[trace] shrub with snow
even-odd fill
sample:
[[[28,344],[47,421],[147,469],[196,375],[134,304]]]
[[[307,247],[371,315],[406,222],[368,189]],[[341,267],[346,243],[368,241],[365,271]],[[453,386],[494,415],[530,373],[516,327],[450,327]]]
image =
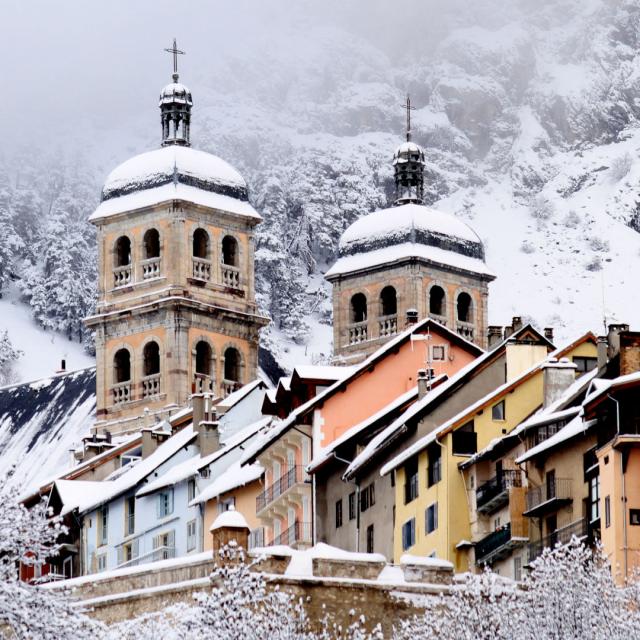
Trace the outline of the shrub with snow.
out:
[[[633,164],[633,158],[627,151],[626,153],[615,158],[612,162],[610,168],[610,174],[613,181],[617,182],[621,180],[626,176],[627,176]]]

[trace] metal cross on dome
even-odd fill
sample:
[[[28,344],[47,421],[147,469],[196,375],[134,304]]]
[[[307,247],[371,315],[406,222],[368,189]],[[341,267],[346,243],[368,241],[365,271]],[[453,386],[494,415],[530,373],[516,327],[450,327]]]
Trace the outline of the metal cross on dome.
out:
[[[175,77],[178,73],[178,66],[177,59],[178,61],[177,55],[186,55],[186,52],[178,49],[177,46],[176,37],[173,40],[173,47],[164,49],[165,51],[173,54],[173,71]]]
[[[410,97],[407,93],[406,102],[402,105],[406,112],[406,137],[408,143],[411,138],[411,111],[416,110],[416,108],[411,105]]]

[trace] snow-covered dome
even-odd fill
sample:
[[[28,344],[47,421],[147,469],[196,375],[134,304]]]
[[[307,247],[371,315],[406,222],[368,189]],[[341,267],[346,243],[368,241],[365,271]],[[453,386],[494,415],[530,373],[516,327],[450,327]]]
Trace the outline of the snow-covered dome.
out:
[[[124,162],[111,172],[107,178],[102,191],[102,200],[104,201],[168,184],[182,184],[245,201],[248,199],[246,182],[237,170],[217,156],[185,146],[169,145],[134,157]]]
[[[424,165],[425,161],[425,157],[423,149],[417,144],[411,141],[406,141],[399,146],[394,153],[393,158],[393,165],[400,163],[405,163],[411,161],[418,162]]]
[[[232,504],[229,509],[230,510],[224,511],[217,516],[210,528],[210,532],[221,528],[250,529],[249,525],[244,517],[240,512],[236,511],[234,506]]]
[[[172,82],[164,87],[160,94],[159,103],[160,107],[164,104],[173,103],[182,103],[191,106],[193,102],[191,93],[187,87],[181,83],[177,82]]]
[[[492,275],[484,263],[484,247],[478,235],[466,224],[453,215],[418,204],[409,203],[381,210],[363,216],[346,229],[339,241],[339,259],[326,274],[327,278],[385,264],[395,263],[408,259],[417,258],[471,272]]]

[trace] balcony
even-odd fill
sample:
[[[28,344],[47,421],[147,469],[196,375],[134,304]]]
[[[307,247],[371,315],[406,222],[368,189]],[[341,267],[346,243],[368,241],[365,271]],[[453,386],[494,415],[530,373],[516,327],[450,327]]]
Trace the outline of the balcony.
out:
[[[470,341],[474,341],[474,331],[475,327],[473,323],[466,322],[458,320],[456,323],[456,332],[463,337]]]
[[[223,396],[226,397],[235,391],[241,388],[242,385],[239,382],[230,380],[222,380],[222,388]]]
[[[277,480],[268,487],[260,494],[256,497],[256,513],[260,512],[291,488],[296,484],[306,482],[307,476],[302,465],[295,465],[289,469]]]
[[[152,398],[156,397],[160,395],[160,373],[146,376],[142,378],[142,394],[143,398]]]
[[[115,384],[112,388],[112,393],[113,403],[116,405],[123,404],[130,401],[132,397],[131,394],[131,381],[126,381],[119,383]]]
[[[475,552],[476,564],[489,564],[506,557],[510,554],[513,549],[523,546],[529,538],[516,536],[512,535],[511,523],[508,523],[483,538],[475,544]]]
[[[211,262],[207,259],[192,257],[192,275],[193,279],[207,282],[211,280]]]
[[[438,314],[432,313],[428,313],[428,317],[439,323],[439,324],[443,326],[447,326],[447,321],[446,317]]]
[[[222,281],[224,286],[229,288],[240,289],[240,272],[238,268],[230,265],[222,264]]]
[[[509,502],[509,489],[513,487],[522,487],[522,476],[520,471],[514,470],[504,470],[501,474],[497,475],[478,487],[476,491],[476,508],[479,514],[489,514],[494,512]]]
[[[549,482],[539,487],[534,487],[529,490],[526,495],[526,510],[523,515],[529,517],[540,517],[553,512],[572,502],[572,488],[571,479],[563,478],[556,478],[553,482]]]
[[[160,277],[161,258],[156,256],[155,258],[151,258],[141,261],[142,273],[143,280],[147,280]]]
[[[379,337],[389,337],[395,335],[397,332],[397,313],[392,315],[378,317],[379,333]]]
[[[558,529],[551,534],[537,541],[533,542],[528,545],[528,562],[530,563],[542,554],[543,550],[547,548],[553,549],[558,544],[566,544],[575,536],[582,540],[590,537],[586,519],[582,518]]]
[[[300,544],[308,545],[312,544],[311,522],[302,522],[296,521],[295,523],[279,535],[274,537],[269,546],[282,545],[292,546]]]
[[[132,280],[132,265],[125,265],[113,269],[114,284],[114,288],[126,286],[131,284]]]
[[[212,393],[214,390],[214,380],[208,375],[201,373],[195,373],[193,385],[194,393]]]
[[[367,321],[360,322],[351,324],[348,328],[349,340],[348,344],[353,345],[360,344],[368,340],[368,334]]]

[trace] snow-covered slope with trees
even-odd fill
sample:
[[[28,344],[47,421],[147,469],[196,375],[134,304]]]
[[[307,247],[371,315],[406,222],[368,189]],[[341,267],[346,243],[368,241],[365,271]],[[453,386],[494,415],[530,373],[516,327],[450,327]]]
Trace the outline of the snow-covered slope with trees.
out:
[[[334,261],[341,232],[359,216],[389,204],[392,191],[391,154],[403,135],[404,114],[400,105],[406,92],[412,94],[414,139],[426,148],[428,205],[457,216],[475,229],[486,245],[487,264],[499,277],[491,287],[490,324],[505,323],[513,313],[556,328],[560,339],[585,329],[600,330],[604,319],[624,321],[640,327],[640,306],[635,303],[633,275],[640,257],[640,54],[640,8],[634,0],[478,1],[471,10],[467,2],[394,3],[377,0],[356,8],[334,5],[331,19],[303,3],[286,11],[259,12],[234,37],[236,46],[216,50],[214,37],[209,58],[189,61],[196,74],[180,76],[194,95],[193,144],[231,162],[248,181],[251,202],[263,217],[257,247],[259,301],[275,322],[263,335],[264,344],[290,367],[295,360],[322,361],[330,352],[330,293],[321,276]],[[0,170],[0,223],[6,231],[0,241],[0,287],[12,273],[41,326],[61,330],[73,340],[87,341],[78,320],[92,305],[94,234],[85,220],[97,204],[102,180],[117,163],[159,144],[155,96],[149,96],[147,111],[118,116],[96,128],[58,129],[66,150],[62,154],[49,139],[44,149],[15,149]]]

